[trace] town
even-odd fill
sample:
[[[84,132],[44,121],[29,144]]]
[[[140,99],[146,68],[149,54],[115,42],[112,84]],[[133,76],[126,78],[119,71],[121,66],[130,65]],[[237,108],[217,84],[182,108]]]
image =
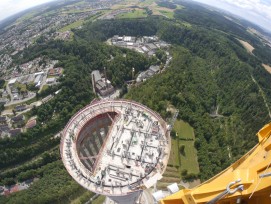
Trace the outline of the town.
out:
[[[6,82],[5,89],[0,90],[1,95],[0,102],[4,109],[2,112],[0,119],[0,137],[13,137],[22,132],[34,127],[36,124],[35,118],[30,118],[27,122],[23,114],[24,113],[30,110],[35,106],[38,106],[48,101],[52,97],[47,96],[38,103],[35,99],[36,95],[45,88],[58,84],[58,79],[62,76],[64,71],[62,67],[54,67],[58,61],[56,60],[46,60],[41,57],[29,62],[18,66],[21,71],[19,72],[14,71],[9,75],[14,78],[6,77]],[[33,103],[27,105],[26,102],[30,101],[34,99]],[[44,64],[40,63],[42,60]]]
[[[66,40],[70,39],[71,35],[71,31],[64,29],[74,24],[79,24],[98,13],[98,12],[109,8],[120,0],[108,1],[99,0],[94,2],[84,2],[80,4],[68,4],[67,6],[54,10],[51,8],[45,7],[40,9],[39,13],[26,16],[24,20],[18,20],[12,25],[6,28],[5,31],[0,33],[0,73],[5,75],[6,71],[12,65],[13,59],[12,61],[13,56],[17,54],[21,51],[37,42],[41,41],[47,41],[53,39],[59,39]]]
[[[103,1],[87,2],[69,5],[62,7],[60,11],[52,11],[46,12],[45,9],[41,11],[42,15],[38,15],[23,21],[17,21],[14,25],[7,28],[5,32],[0,33],[1,42],[0,43],[0,68],[1,80],[3,84],[0,90],[0,103],[1,107],[0,124],[0,138],[15,138],[22,133],[24,133],[33,128],[39,123],[36,116],[28,116],[29,111],[46,103],[57,95],[62,90],[60,89],[48,95],[37,98],[38,95],[50,87],[58,87],[60,79],[65,76],[65,67],[59,66],[59,61],[51,59],[45,56],[40,56],[27,62],[18,65],[13,59],[18,55],[22,57],[22,51],[37,43],[43,43],[52,40],[71,40],[73,33],[71,30],[65,28],[77,23],[76,28],[80,28],[79,24],[96,15],[101,19],[110,19],[112,13],[99,16],[100,12],[105,9],[109,8],[120,0],[114,1]],[[125,82],[128,87],[142,83],[157,74],[161,73],[168,67],[172,57],[169,52],[170,44],[163,41],[156,36],[145,36],[139,37],[115,35],[110,39],[105,42],[110,45],[130,49],[140,53],[148,57],[157,57],[157,52],[162,52],[163,56],[163,60],[159,63],[151,66],[146,70],[135,74],[132,69],[133,75],[131,80]],[[111,83],[111,79],[107,78],[106,68],[98,67],[91,74],[93,92],[101,99],[112,99],[119,98],[120,94],[120,87],[114,87]],[[6,195],[29,188],[30,185],[38,179],[30,179],[10,186],[0,186],[0,195]],[[120,9],[113,13],[113,19],[117,15],[130,10]],[[58,133],[54,138],[60,137]],[[61,11],[62,15],[56,13]],[[77,12],[71,12],[76,10]]]
[[[150,57],[152,56],[156,56],[157,51],[160,50],[164,51],[165,55],[165,63],[160,65],[153,65],[149,67],[149,69],[139,73],[136,79],[136,83],[139,83],[144,81],[150,78],[156,74],[162,72],[167,68],[169,64],[172,59],[172,57],[168,51],[170,44],[164,41],[160,40],[158,36],[145,36],[141,37],[127,36],[120,36],[116,35],[109,39],[108,38],[107,43],[114,46],[122,47],[133,50],[140,53],[144,54]]]

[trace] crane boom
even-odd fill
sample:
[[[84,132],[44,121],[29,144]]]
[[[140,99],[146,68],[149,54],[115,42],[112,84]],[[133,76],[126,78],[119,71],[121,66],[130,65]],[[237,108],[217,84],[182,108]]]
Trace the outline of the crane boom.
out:
[[[225,170],[202,184],[192,189],[184,189],[161,200],[161,204],[271,204],[271,122],[262,128],[257,134],[259,143],[246,154]]]

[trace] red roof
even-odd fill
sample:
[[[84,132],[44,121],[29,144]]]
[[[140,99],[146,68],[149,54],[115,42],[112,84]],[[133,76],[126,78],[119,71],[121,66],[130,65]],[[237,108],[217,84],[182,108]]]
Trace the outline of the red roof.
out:
[[[16,185],[12,186],[10,189],[10,193],[18,192],[19,190],[17,183]]]
[[[36,119],[31,119],[33,120],[29,120],[26,125],[26,127],[27,129],[32,128],[36,126]]]

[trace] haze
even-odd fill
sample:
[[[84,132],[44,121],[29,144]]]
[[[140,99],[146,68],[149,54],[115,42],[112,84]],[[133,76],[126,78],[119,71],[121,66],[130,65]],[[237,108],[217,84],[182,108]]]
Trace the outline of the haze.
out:
[[[49,2],[54,0],[1,0],[0,3],[0,21],[10,16],[27,9],[44,3]]]
[[[271,31],[271,0],[195,0],[195,1],[210,5],[218,8],[223,9],[237,15],[258,25],[259,25],[267,30]]]
[[[271,31],[271,0],[195,0],[195,1],[210,5],[230,12],[234,14],[242,17],[258,25],[259,25],[267,30]],[[24,10],[44,3],[49,2],[55,0],[34,0],[36,1],[30,0],[0,0],[0,21],[12,15]]]

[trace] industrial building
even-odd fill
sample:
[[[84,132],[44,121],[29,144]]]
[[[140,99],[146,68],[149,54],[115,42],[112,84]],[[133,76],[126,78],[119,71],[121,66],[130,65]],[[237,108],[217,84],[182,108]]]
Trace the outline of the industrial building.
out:
[[[100,71],[96,70],[94,70],[91,74],[92,78],[93,90],[94,93],[97,93],[103,97],[106,96],[111,95],[115,90],[111,83],[106,77],[104,78],[101,77]]]
[[[134,36],[122,36],[114,35],[110,40],[111,44],[115,46],[123,47],[134,50],[141,53],[144,53],[150,56],[153,56],[157,50],[158,49],[163,48],[161,49],[167,48],[171,45],[161,40],[156,36],[132,37]]]
[[[161,178],[166,168],[170,152],[171,143],[170,138],[170,132],[166,123],[159,115],[150,109],[143,105],[132,101],[124,100],[103,100],[99,101],[94,101],[74,115],[68,123],[62,133],[60,149],[63,162],[70,175],[83,187],[95,193],[105,195],[116,202],[121,204],[136,203],[143,190],[151,187]]]
[[[153,66],[150,66],[148,70],[141,72],[137,77],[136,82],[139,83],[146,80],[150,78],[156,74],[159,73],[160,69],[160,67],[158,66],[151,65]]]

